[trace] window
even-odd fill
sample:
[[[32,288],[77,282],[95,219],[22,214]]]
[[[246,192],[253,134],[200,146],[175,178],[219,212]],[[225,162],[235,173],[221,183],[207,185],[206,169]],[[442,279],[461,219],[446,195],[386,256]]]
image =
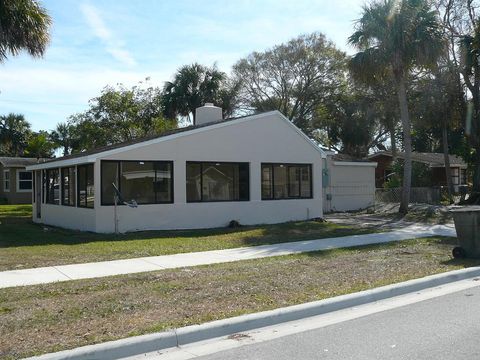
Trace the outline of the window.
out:
[[[139,204],[148,204],[169,203],[173,203],[173,163],[170,161],[102,161],[101,166],[101,171],[102,205],[114,205],[114,190],[112,184],[113,183],[118,187],[125,201],[135,200]]]
[[[186,182],[187,202],[203,202],[226,201],[249,201],[249,163],[236,163],[194,162],[187,162],[186,169]]]
[[[4,170],[3,173],[3,189],[5,192],[9,192],[10,190],[10,171],[8,170]]]
[[[28,171],[17,170],[17,192],[30,192],[32,189],[32,182],[33,177],[32,172]]]
[[[459,185],[460,169],[458,168],[451,168],[451,172],[452,180],[453,185]]]
[[[77,166],[77,207],[94,208],[94,168],[92,163],[87,165],[83,165]]]
[[[46,179],[46,203],[50,204],[59,205],[60,201],[59,184],[59,169],[48,169],[45,171]]]
[[[461,169],[460,184],[463,185],[467,184],[467,178],[466,169]]]
[[[287,199],[312,198],[311,164],[262,164],[262,200]]]
[[[61,201],[62,205],[69,206],[75,206],[76,195],[75,186],[75,182],[76,178],[75,173],[75,167],[61,168],[61,184],[62,192]]]

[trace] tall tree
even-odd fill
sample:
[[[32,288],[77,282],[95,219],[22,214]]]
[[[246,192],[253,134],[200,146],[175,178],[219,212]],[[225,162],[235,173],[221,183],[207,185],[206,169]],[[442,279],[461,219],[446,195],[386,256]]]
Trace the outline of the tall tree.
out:
[[[19,156],[23,155],[24,149],[27,143],[28,138],[31,132],[30,127],[30,123],[26,120],[22,114],[17,114],[11,113],[5,116],[0,116],[0,148],[4,155],[11,156]]]
[[[69,123],[59,123],[54,130],[50,133],[49,137],[52,143],[58,148],[62,149],[63,156],[69,155],[76,146],[76,140],[73,129],[73,125]]]
[[[7,58],[9,54],[16,56],[20,51],[25,50],[32,56],[37,57],[42,57],[49,42],[49,29],[51,24],[51,20],[45,9],[35,0],[2,0],[0,3],[0,63],[4,62]]]
[[[68,124],[69,139],[62,138],[63,144],[67,143],[75,152],[130,140],[142,137],[155,135],[176,127],[176,121],[165,119],[163,115],[162,97],[160,88],[148,86],[148,81],[128,89],[121,84],[116,87],[105,87],[102,91],[101,95],[91,100],[89,109],[82,113],[70,116]],[[61,134],[54,134],[55,138]]]
[[[29,134],[30,135],[25,148],[25,155],[32,157],[39,158],[48,158],[52,157],[54,152],[55,144],[50,140],[49,135],[46,131],[39,131],[41,132]]]
[[[345,54],[339,50],[320,32],[307,35],[303,35],[263,52],[255,52],[237,62],[233,68],[233,75],[242,83],[241,100],[241,108],[246,111],[261,111],[278,110],[310,136],[314,130],[312,126],[317,108],[330,96],[338,94],[340,85],[345,79]]]
[[[213,103],[218,106],[222,107],[224,117],[231,115],[234,111],[236,106],[236,98],[238,93],[239,87],[238,83],[228,79],[226,74],[218,70],[215,65],[210,67],[196,63],[189,65],[185,65],[178,69],[171,82],[166,82],[163,91],[163,97],[164,115],[170,119],[176,119],[179,117],[187,118],[195,123],[195,109],[201,106],[208,102]]]
[[[395,81],[400,111],[400,115],[403,131],[403,144],[405,152],[402,194],[399,212],[407,214],[410,195],[412,165],[411,160],[411,128],[407,96],[407,80],[412,67],[430,67],[435,65],[438,58],[443,52],[445,48],[445,41],[436,12],[432,10],[429,2],[425,0],[378,0],[364,6],[362,17],[356,22],[356,31],[349,37],[349,42],[360,51],[350,59],[350,68],[357,79],[369,83],[375,82],[393,76]]]
[[[354,157],[361,158],[366,157],[371,149],[375,149],[384,148],[383,144],[387,139],[387,135],[390,130],[385,124],[385,115],[384,110],[374,92],[364,87],[355,87],[354,84],[345,84],[337,96],[332,96],[328,98],[318,107],[313,124],[315,129],[313,133],[314,138],[322,145],[342,153],[350,155]]]

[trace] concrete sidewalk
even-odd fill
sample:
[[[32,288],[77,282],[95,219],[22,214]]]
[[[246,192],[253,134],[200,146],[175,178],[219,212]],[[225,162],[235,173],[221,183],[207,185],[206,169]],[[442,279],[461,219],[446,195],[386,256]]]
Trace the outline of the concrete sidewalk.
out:
[[[382,233],[358,235],[341,237],[283,243],[277,244],[200,252],[138,258],[90,263],[76,264],[7,271],[0,272],[0,288],[50,283],[54,282],[103,277],[169,269],[261,258],[339,248],[357,246],[385,243],[423,237],[440,236],[456,236],[455,230],[452,226],[438,225],[431,226],[416,224],[403,229]]]

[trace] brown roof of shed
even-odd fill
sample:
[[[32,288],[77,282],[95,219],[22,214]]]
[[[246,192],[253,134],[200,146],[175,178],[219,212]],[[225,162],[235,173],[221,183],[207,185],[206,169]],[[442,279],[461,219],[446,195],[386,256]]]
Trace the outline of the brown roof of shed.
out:
[[[428,153],[412,152],[412,161],[424,163],[429,165],[433,167],[444,167],[444,153]],[[456,155],[449,155],[450,166],[467,166],[467,165],[462,158]],[[369,156],[370,160],[376,157],[382,155],[391,157],[393,156],[391,151],[381,151],[376,153]],[[398,158],[403,159],[406,153],[402,152],[398,152],[397,154]]]

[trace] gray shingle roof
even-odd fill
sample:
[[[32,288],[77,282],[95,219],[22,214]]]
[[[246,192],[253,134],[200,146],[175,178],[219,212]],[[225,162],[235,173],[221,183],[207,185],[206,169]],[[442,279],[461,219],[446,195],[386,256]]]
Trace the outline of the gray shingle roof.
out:
[[[433,167],[444,167],[444,153],[426,153],[412,152],[412,161],[424,163],[429,165]],[[449,155],[450,162],[450,166],[467,166],[467,165],[462,158],[456,155]],[[381,155],[392,156],[392,151],[381,151],[376,153],[369,156],[370,160],[374,158]],[[404,152],[398,152],[397,155],[400,159],[404,158],[405,154]]]
[[[0,164],[1,164],[5,167],[25,167],[27,166],[36,164],[40,162],[44,162],[45,159],[30,158],[16,157],[0,157]]]
[[[164,132],[158,135],[154,135],[135,139],[123,142],[100,147],[85,151],[61,157],[58,158],[48,159],[45,163],[82,157],[95,154],[139,143],[180,133],[191,131],[200,128],[208,127],[214,125],[221,123],[230,122],[252,116],[262,114],[260,113],[253,114],[232,118],[228,118],[221,121],[215,121],[202,124],[198,125],[194,125],[175,129]]]

